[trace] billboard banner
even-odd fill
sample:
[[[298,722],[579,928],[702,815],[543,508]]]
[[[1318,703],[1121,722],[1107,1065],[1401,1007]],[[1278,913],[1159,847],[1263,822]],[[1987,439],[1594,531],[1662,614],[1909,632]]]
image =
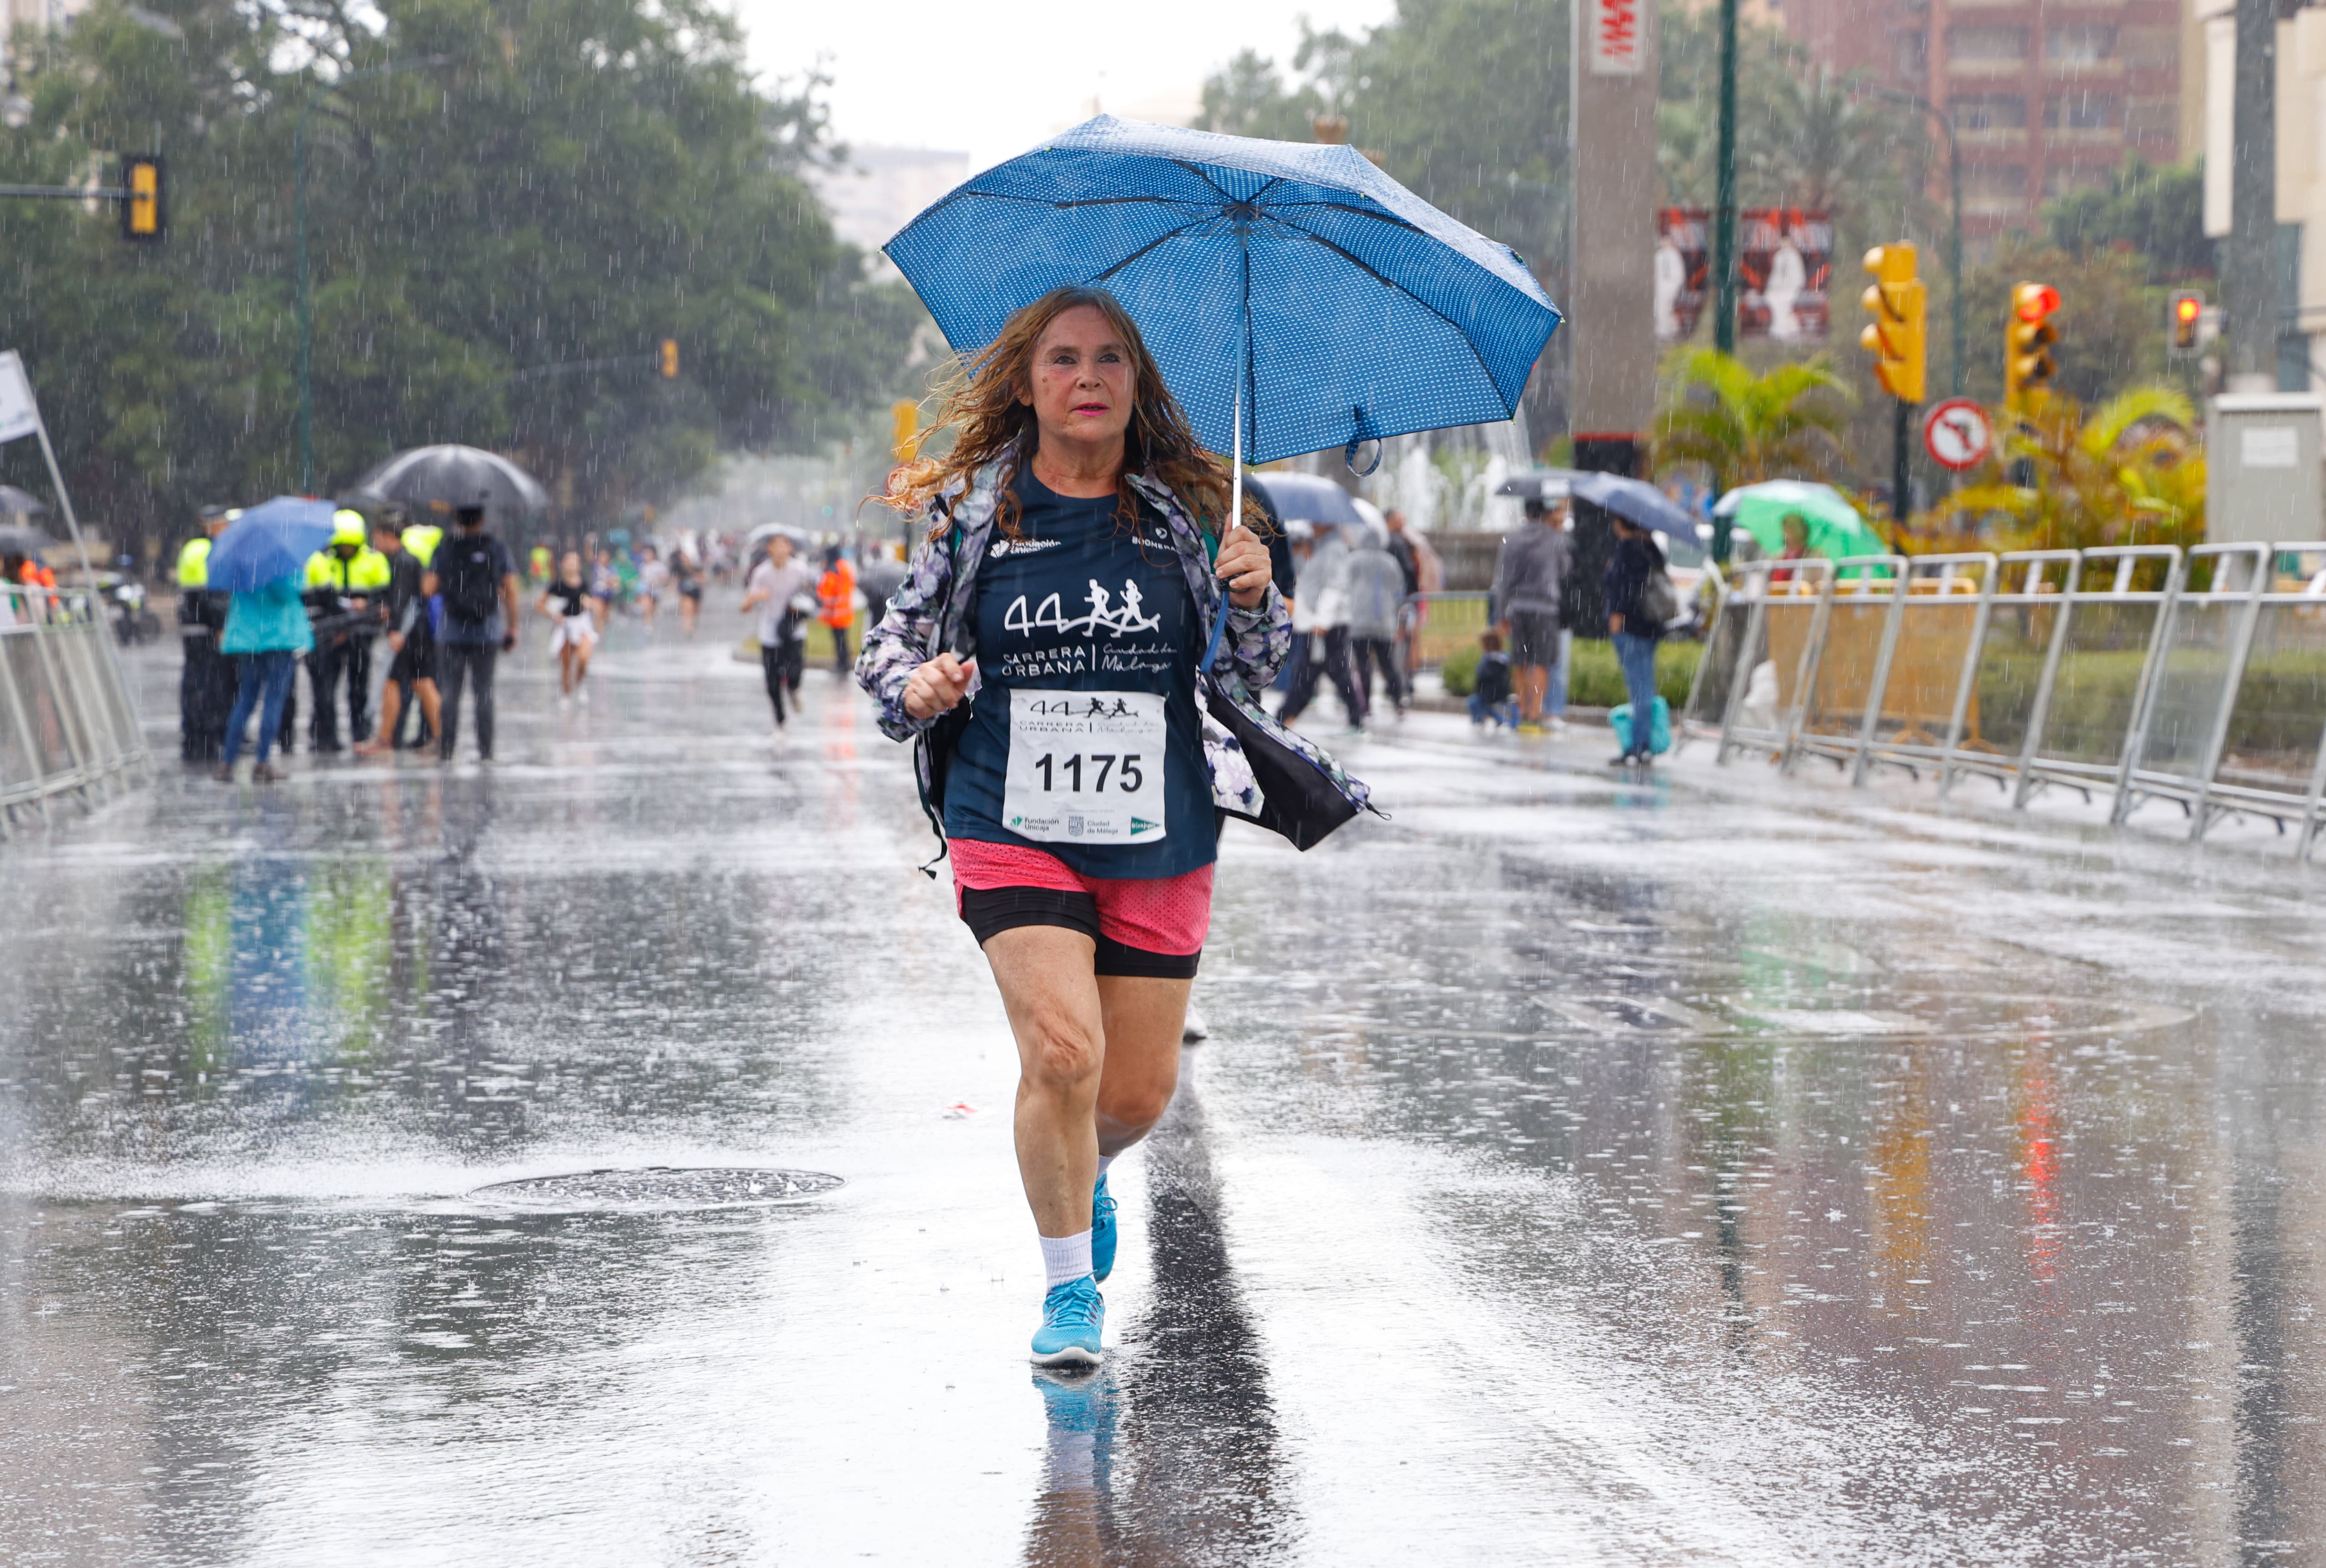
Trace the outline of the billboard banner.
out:
[[[1828,336],[1833,227],[1829,213],[1821,210],[1780,208],[1746,208],[1738,209],[1738,336],[1787,342],[1821,343]],[[1665,208],[1657,211],[1657,246],[1653,261],[1656,329],[1659,341],[1679,343],[1693,337],[1709,290],[1710,211],[1703,209]]]
[[[1667,344],[1691,339],[1705,303],[1708,275],[1710,213],[1701,209],[1662,208],[1656,212],[1657,244],[1653,260],[1653,296],[1657,339]]]

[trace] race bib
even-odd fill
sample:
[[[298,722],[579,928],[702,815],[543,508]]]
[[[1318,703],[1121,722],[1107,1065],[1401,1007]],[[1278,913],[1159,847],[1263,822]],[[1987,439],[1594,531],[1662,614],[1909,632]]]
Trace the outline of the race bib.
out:
[[[1002,822],[1012,832],[1034,840],[1142,845],[1166,837],[1164,769],[1167,729],[1164,698],[1160,693],[1011,689],[1010,738]]]

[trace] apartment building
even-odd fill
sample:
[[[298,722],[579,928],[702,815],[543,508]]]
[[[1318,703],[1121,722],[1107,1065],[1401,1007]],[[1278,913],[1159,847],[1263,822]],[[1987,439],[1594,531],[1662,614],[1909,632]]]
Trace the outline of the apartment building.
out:
[[[1820,63],[1921,96],[1951,113],[1962,151],[1965,245],[1974,257],[1990,251],[2001,233],[2031,225],[2045,200],[2103,184],[2129,152],[2158,163],[2193,155],[2201,129],[2201,113],[2183,107],[2182,62],[2199,35],[2182,0],[1772,0],[1768,13]]]

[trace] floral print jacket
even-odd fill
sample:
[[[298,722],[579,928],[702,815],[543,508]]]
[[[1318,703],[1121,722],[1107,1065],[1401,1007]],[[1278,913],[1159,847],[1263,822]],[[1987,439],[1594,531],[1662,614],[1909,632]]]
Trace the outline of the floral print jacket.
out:
[[[988,553],[1001,490],[1009,481],[1013,465],[1005,458],[990,464],[933,503],[934,513],[952,527],[917,550],[880,623],[868,634],[855,673],[860,685],[878,701],[882,731],[898,741],[921,738],[940,720],[914,719],[904,708],[904,691],[914,668],[945,650],[966,661],[976,654],[972,614],[977,570]],[[1291,647],[1292,631],[1282,594],[1272,584],[1261,605],[1249,609],[1229,604],[1224,635],[1212,673],[1222,692],[1260,728],[1314,762],[1352,804],[1365,808],[1369,792],[1306,738],[1284,728],[1262,710],[1258,695],[1270,684]],[[1131,477],[1132,486],[1167,519],[1201,623],[1209,628],[1218,618],[1225,589],[1213,571],[1205,537],[1178,498],[1151,473]],[[1204,717],[1205,754],[1216,806],[1239,815],[1254,816],[1261,805],[1259,787],[1233,735],[1207,714]],[[928,805],[934,760],[923,746],[916,757],[925,806]],[[968,697],[973,700],[979,683],[973,679]]]

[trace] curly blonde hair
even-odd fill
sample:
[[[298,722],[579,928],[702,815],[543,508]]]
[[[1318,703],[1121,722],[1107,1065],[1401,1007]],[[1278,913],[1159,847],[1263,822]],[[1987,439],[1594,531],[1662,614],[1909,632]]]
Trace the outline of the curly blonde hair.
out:
[[[1135,391],[1118,492],[1118,518],[1135,519],[1139,498],[1129,482],[1130,475],[1150,472],[1185,505],[1202,530],[1216,538],[1232,494],[1227,463],[1204,450],[1185,413],[1168,389],[1133,320],[1108,290],[1069,284],[1054,290],[1018,310],[986,349],[963,360],[935,390],[940,413],[931,435],[951,428],[955,441],[945,454],[903,465],[891,475],[885,503],[907,515],[920,515],[944,491],[1000,457],[1014,455],[1021,468],[1030,462],[1039,438],[1034,410],[1019,399],[1031,387],[1033,354],[1045,330],[1063,313],[1084,306],[1097,309],[1118,333],[1130,358]],[[1016,537],[1020,506],[1013,488],[1005,487],[998,500],[997,524],[1006,536]],[[1246,487],[1245,522],[1258,531],[1264,529],[1265,515]],[[932,520],[931,538],[944,531],[943,520]]]

